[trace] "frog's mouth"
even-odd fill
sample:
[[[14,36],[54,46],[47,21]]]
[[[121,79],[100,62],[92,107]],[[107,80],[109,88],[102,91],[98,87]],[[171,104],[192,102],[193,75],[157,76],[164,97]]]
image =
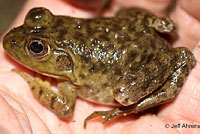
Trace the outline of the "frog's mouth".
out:
[[[57,79],[68,81],[68,82],[73,83],[77,80],[76,79],[73,73],[70,73],[71,76],[67,76],[63,74],[63,75],[51,73],[49,71],[48,73],[39,71],[31,68],[27,66],[26,65],[27,68],[37,73],[45,76],[50,77]]]
[[[76,81],[76,79],[73,74],[73,77],[70,78],[66,76],[61,75],[57,75],[49,73],[45,73],[36,71],[34,71],[45,76],[52,77],[53,78],[65,80],[71,83]],[[72,79],[71,80],[71,78],[72,78]]]

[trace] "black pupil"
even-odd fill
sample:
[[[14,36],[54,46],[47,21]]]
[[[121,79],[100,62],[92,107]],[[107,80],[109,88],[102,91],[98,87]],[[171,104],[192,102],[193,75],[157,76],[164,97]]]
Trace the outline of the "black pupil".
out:
[[[39,53],[43,51],[43,45],[39,42],[35,42],[37,41],[33,42],[30,44],[30,50],[31,50],[36,53]]]

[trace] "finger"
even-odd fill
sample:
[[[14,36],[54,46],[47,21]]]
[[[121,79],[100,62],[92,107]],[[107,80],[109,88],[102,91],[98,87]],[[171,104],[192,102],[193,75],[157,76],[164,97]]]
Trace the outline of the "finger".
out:
[[[198,31],[200,28],[200,21],[199,23],[200,17],[200,13],[199,15],[200,10],[199,5],[200,5],[200,1],[196,0],[180,0],[178,4],[176,9],[172,15],[173,20],[174,20],[177,25],[178,32],[179,38],[177,42],[175,44],[176,48],[178,46],[184,46],[190,48],[190,49],[194,49],[195,46],[200,38],[200,32]]]
[[[10,134],[15,133],[22,134],[26,132],[26,133],[30,133],[31,131],[29,124],[26,124],[27,122],[21,118],[18,117],[18,116],[20,112],[15,109],[10,105],[9,104],[6,99],[2,96],[2,92],[1,91],[0,102],[0,108],[1,106],[0,113],[1,116],[0,117],[1,122],[0,123],[0,132],[3,133]],[[17,105],[11,102],[14,105],[18,107]],[[12,100],[10,99],[10,101],[14,101]],[[5,93],[4,94],[5,96]],[[25,126],[27,127],[24,127]]]
[[[183,9],[187,12],[189,13],[187,14],[189,14],[195,18],[199,20],[200,18],[199,9],[200,11],[199,6],[200,8],[200,1],[198,0],[180,0],[180,5],[182,8]]]
[[[6,103],[2,100],[0,96],[0,106],[1,104],[6,104],[8,105],[3,105],[0,112],[3,112],[4,110],[4,114],[9,114],[4,116],[5,115],[1,114],[2,117],[4,117],[1,121],[5,122],[4,123],[4,125],[2,125],[2,127],[9,130],[10,129],[15,131],[12,133],[18,133],[20,134],[20,130],[24,131],[22,132],[27,134],[32,133],[38,134],[40,133],[45,134],[49,134],[50,132],[49,130],[33,111],[34,110],[32,110],[24,104],[20,103],[21,99],[16,96],[15,95],[15,99],[10,96],[7,92],[2,92],[1,90],[0,94],[2,97],[6,102]],[[9,126],[7,129],[7,122]],[[16,94],[11,94],[14,95]],[[16,99],[18,100],[15,100]],[[5,118],[6,117],[8,118]],[[11,124],[12,123],[14,124]],[[11,126],[13,127],[10,127]]]

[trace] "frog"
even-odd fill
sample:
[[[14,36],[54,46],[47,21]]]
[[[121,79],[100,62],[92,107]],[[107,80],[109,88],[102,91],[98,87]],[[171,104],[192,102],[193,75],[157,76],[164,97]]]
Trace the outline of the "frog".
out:
[[[116,117],[139,113],[148,109],[174,100],[179,93],[189,74],[192,69],[196,64],[196,60],[192,52],[187,47],[181,47],[173,48],[170,41],[169,42],[165,35],[170,35],[175,29],[175,23],[168,17],[158,17],[152,13],[144,9],[133,7],[119,10],[114,17],[106,18],[78,18],[67,16],[55,15],[49,10],[43,7],[37,7],[32,9],[28,12],[22,25],[12,29],[3,37],[3,48],[8,55],[17,62],[37,73],[47,77],[54,78],[57,82],[58,91],[51,90],[51,82],[42,79],[36,75],[34,80],[22,71],[15,69],[15,71],[27,81],[34,96],[41,104],[53,112],[61,119],[71,119],[73,115],[76,99],[79,97],[97,104],[115,106],[112,110],[106,111],[95,111],[88,116],[84,121],[84,127],[86,127],[87,122],[94,118],[101,118],[104,123]]]

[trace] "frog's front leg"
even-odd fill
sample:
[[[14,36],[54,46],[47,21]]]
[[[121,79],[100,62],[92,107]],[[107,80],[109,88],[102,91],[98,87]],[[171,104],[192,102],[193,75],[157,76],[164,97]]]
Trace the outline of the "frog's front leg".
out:
[[[63,119],[67,119],[71,118],[73,114],[76,97],[76,89],[66,81],[58,82],[57,86],[59,91],[60,92],[56,92],[52,90],[51,89],[51,85],[48,81],[44,81],[38,77],[37,76],[34,80],[32,79],[24,73],[16,69],[12,70],[16,72],[19,74],[27,81],[34,96],[34,97],[38,99],[40,103],[41,103],[46,107],[56,114],[59,117]]]
[[[84,127],[86,127],[86,125],[87,121],[91,119],[96,117],[100,117],[103,121],[103,123],[104,123],[110,120],[115,117],[121,116],[125,116],[132,113],[137,113],[145,110],[152,107],[168,102],[175,98],[178,94],[191,69],[196,65],[196,61],[192,53],[185,48],[179,48],[175,49],[175,53],[177,53],[177,58],[176,63],[173,68],[175,68],[175,70],[171,77],[166,81],[164,85],[159,88],[154,92],[141,100],[137,103],[129,106],[124,106],[108,111],[96,111],[90,115],[85,119]]]

